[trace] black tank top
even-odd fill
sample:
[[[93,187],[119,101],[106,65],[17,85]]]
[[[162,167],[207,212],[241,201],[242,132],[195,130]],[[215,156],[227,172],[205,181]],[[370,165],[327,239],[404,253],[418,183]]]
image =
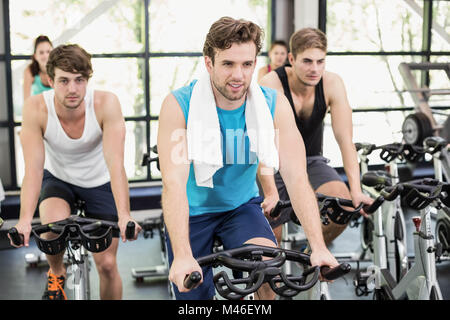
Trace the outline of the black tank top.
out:
[[[287,74],[284,65],[275,70],[283,86],[284,93],[291,105],[295,117],[296,123],[304,141],[306,152],[306,156],[311,156],[322,155],[323,135],[323,131],[324,125],[323,121],[325,117],[327,109],[323,88],[323,83],[322,78],[315,88],[315,95],[313,109],[311,116],[306,119],[300,119],[295,110],[294,104],[289,86]]]

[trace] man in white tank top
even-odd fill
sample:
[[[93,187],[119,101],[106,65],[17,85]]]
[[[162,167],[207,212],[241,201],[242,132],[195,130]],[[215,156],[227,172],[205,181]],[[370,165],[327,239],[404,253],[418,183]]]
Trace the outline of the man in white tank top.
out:
[[[47,70],[53,90],[28,98],[24,103],[22,128],[20,136],[25,162],[25,174],[21,190],[21,204],[19,221],[16,227],[19,233],[23,235],[24,245],[28,247],[32,218],[38,204],[42,225],[65,219],[73,212],[74,201],[78,198],[86,202],[86,216],[106,220],[118,221],[121,237],[124,242],[127,222],[131,221],[128,183],[124,167],[124,153],[125,125],[118,98],[111,92],[89,90],[87,86],[92,73],[91,56],[78,45],[61,45],[51,52],[47,66]],[[101,299],[122,299],[122,281],[117,269],[116,256],[119,238],[115,237],[107,250],[93,255],[99,274]],[[66,272],[63,262],[63,253],[56,255],[48,255],[47,259],[49,263],[48,282],[43,299],[65,299],[64,286]],[[141,228],[135,221],[135,240]]]

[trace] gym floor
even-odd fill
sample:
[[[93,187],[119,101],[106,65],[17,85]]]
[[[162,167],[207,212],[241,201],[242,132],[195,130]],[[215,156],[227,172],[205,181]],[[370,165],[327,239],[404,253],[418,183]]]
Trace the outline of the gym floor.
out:
[[[145,278],[143,282],[137,283],[130,273],[133,268],[142,268],[162,264],[159,235],[156,231],[154,237],[145,239],[141,234],[137,241],[130,243],[120,244],[118,252],[118,264],[123,283],[123,300],[165,300],[170,299],[168,292],[167,279],[163,277],[157,278]],[[27,266],[24,258],[27,253],[40,254],[34,241],[30,241],[30,247],[21,249],[7,248],[4,231],[0,238],[1,245],[0,256],[0,289],[0,300],[37,300],[41,298],[45,284],[48,267],[44,266],[32,267]],[[353,280],[357,266],[356,263],[351,263],[352,271],[344,277],[337,280],[329,286],[332,298],[338,300],[372,300],[372,294],[365,296],[357,296],[354,289]],[[330,250],[335,254],[358,251],[359,247],[359,230],[355,228],[347,228],[341,236],[330,246]],[[437,271],[438,279],[444,299],[450,300],[450,261],[446,261],[437,264]],[[413,256],[413,245],[411,233],[414,228],[411,219],[412,214],[407,212],[405,215],[407,227],[408,241],[408,254]],[[99,299],[98,277],[94,266],[91,270],[91,299],[95,300]],[[371,263],[366,262],[359,264],[364,270]],[[69,291],[67,298],[71,299]]]

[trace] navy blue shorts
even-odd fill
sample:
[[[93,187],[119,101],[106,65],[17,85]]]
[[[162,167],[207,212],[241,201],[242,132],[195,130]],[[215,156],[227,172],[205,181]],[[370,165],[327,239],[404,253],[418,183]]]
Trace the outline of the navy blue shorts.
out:
[[[44,170],[41,192],[39,199],[39,204],[44,200],[48,198],[55,197],[63,199],[70,205],[72,215],[76,213],[75,204],[77,200],[81,200],[85,202],[85,216],[89,218],[98,219],[116,222],[118,221],[117,211],[112,192],[111,186],[109,182],[100,186],[92,188],[84,188],[62,181],[51,174],[48,170]]]
[[[247,241],[253,238],[259,237],[266,238],[272,241],[276,245],[276,240],[272,230],[260,207],[263,197],[255,197],[246,203],[233,210],[219,213],[211,213],[194,216],[190,216],[189,220],[190,236],[190,242],[194,258],[205,256],[213,253],[213,246],[214,240],[217,236],[222,241],[224,250],[240,247]],[[205,300],[212,299],[215,294],[215,289],[213,281],[213,272],[212,267],[202,267],[203,275],[203,283],[197,288],[185,293],[180,293],[175,285],[173,284],[174,291],[177,299],[188,300]],[[173,254],[169,238],[166,232],[169,263],[171,266],[173,259]]]

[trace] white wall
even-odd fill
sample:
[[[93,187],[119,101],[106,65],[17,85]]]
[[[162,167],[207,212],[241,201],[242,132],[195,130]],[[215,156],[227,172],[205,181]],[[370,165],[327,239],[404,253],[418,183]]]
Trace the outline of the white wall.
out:
[[[294,16],[295,16],[294,20],[295,30],[298,30],[302,28],[309,27],[318,28],[319,24],[319,0],[294,0]]]

